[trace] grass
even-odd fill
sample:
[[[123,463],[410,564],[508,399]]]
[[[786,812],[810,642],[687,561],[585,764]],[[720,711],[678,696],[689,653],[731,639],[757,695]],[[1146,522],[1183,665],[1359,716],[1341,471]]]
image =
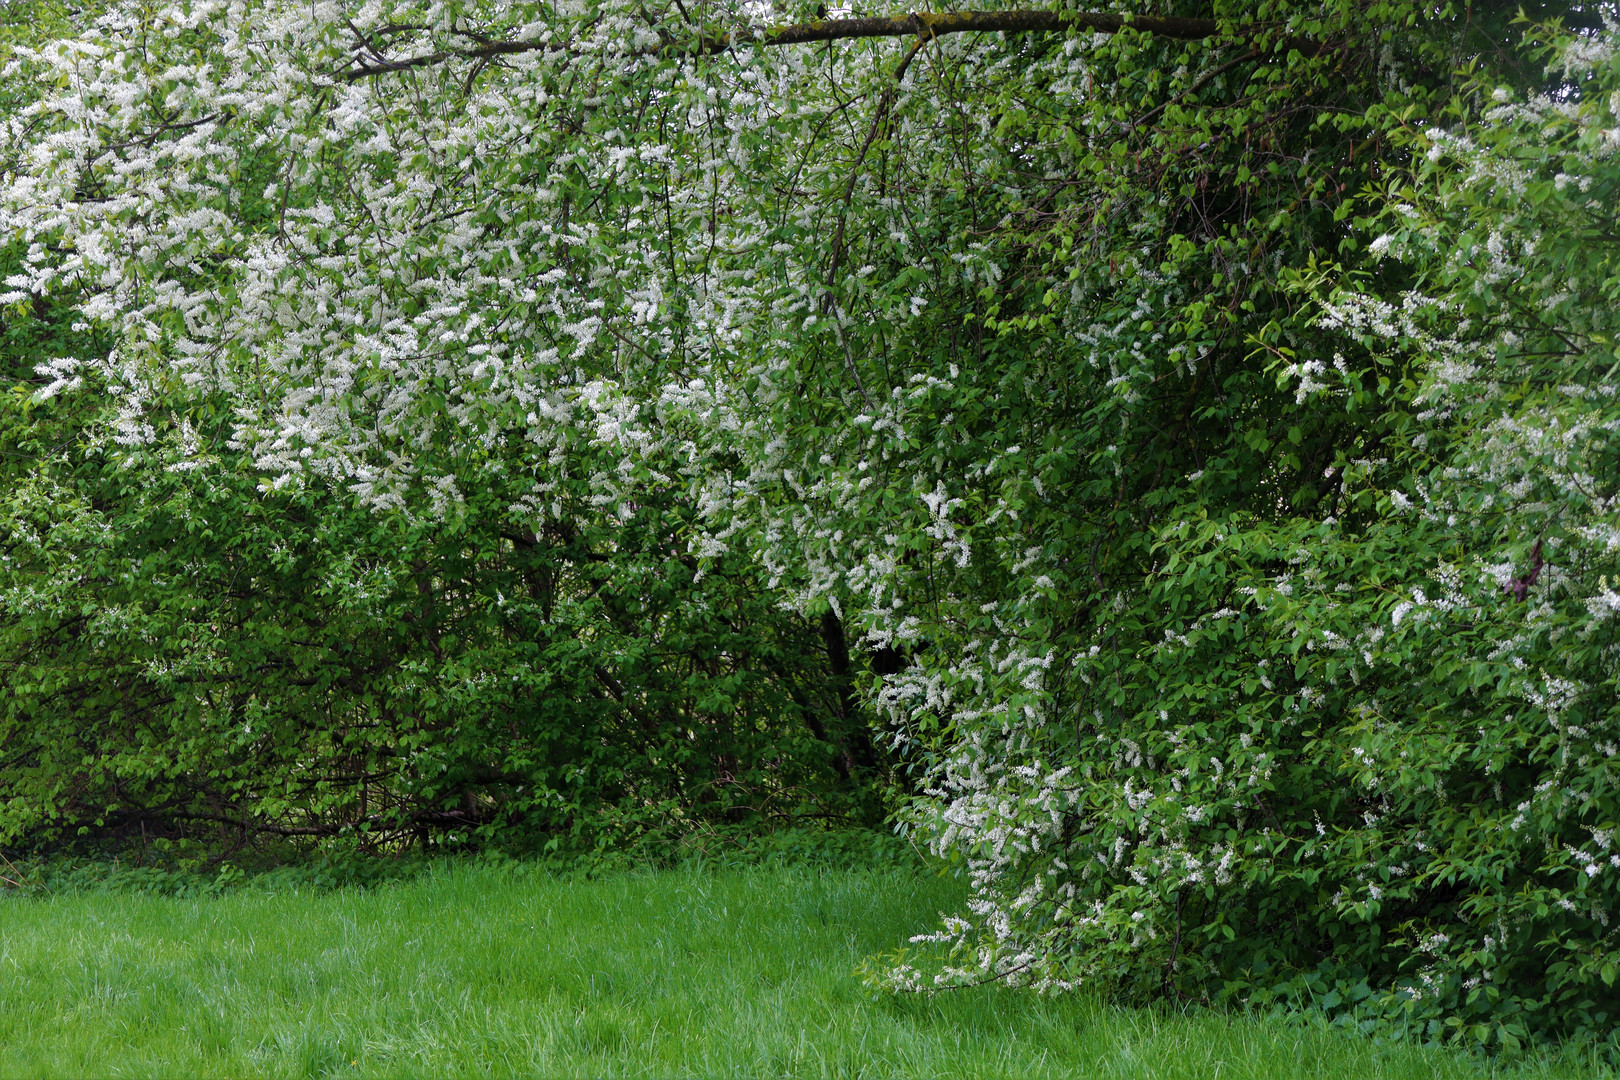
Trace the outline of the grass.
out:
[[[1329,1030],[1211,1014],[1119,1009],[1079,997],[1043,999],[990,987],[926,997],[875,997],[851,974],[861,959],[925,928],[956,899],[953,883],[896,870],[839,870],[804,867],[622,873],[589,881],[475,864],[452,864],[405,882],[375,888],[320,891],[252,887],[203,899],[100,893],[0,899],[0,1077],[506,1077],[991,1077],[1204,1078],[1461,1078],[1493,1075],[1487,1062],[1420,1048],[1384,1048]],[[1548,1058],[1500,1074],[1528,1078],[1598,1076]]]

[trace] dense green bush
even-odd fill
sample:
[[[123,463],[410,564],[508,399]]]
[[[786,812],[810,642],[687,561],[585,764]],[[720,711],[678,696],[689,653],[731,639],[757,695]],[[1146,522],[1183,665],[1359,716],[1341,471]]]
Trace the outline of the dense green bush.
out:
[[[1620,401],[1616,401],[1620,70],[1612,33],[1555,34],[1526,60],[1552,59],[1545,85],[1499,84],[1504,72],[1476,73],[1431,120],[1412,106],[1382,114],[1380,162],[1361,198],[1338,204],[1338,244],[1298,250],[1245,330],[1247,353],[1202,376],[1170,373],[1151,355],[1133,369],[1143,406],[1101,405],[1091,475],[1123,495],[1139,482],[1134,527],[1103,532],[1102,557],[1052,571],[1051,600],[1035,600],[1039,711],[950,744],[935,795],[915,809],[942,854],[964,853],[982,886],[975,913],[935,934],[947,983],[995,977],[1050,987],[1102,982],[1129,994],[1316,1007],[1387,1035],[1519,1047],[1530,1037],[1576,1036],[1614,1046],[1620,1012],[1616,753],[1620,753]],[[1050,552],[1065,511],[1082,521],[1096,512],[1046,478]],[[1115,465],[1125,420],[1142,424],[1135,464]],[[910,960],[889,976],[903,985],[927,984]]]
[[[422,837],[556,847],[721,826],[765,827],[808,818],[850,821],[872,814],[879,778],[860,717],[844,709],[819,627],[776,607],[739,559],[700,568],[684,547],[692,511],[670,490],[640,489],[628,513],[600,514],[583,505],[534,534],[503,520],[513,493],[486,484],[446,518],[379,517],[330,483],[268,491],[218,430],[222,407],[202,399],[153,418],[140,442],[117,435],[122,395],[95,374],[68,394],[31,369],[45,358],[106,348],[46,308],[8,316],[4,354],[10,380],[0,425],[0,645],[0,840],[45,843],[82,831],[198,835],[231,845],[264,834],[316,837],[357,832],[378,842]]]

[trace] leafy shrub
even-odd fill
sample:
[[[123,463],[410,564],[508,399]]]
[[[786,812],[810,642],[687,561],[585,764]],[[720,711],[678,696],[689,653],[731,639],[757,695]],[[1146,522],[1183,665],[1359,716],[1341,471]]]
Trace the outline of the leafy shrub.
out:
[[[1073,726],[1020,722],[954,753],[936,798],[916,810],[941,853],[966,855],[980,886],[976,919],[953,921],[934,937],[945,983],[994,977],[1051,988],[1100,981],[1126,993],[1317,1008],[1386,1035],[1520,1048],[1529,1038],[1574,1037],[1616,1049],[1620,790],[1620,404],[1616,395],[1617,208],[1620,204],[1620,63],[1613,35],[1550,34],[1551,88],[1469,85],[1444,124],[1395,124],[1384,132],[1398,156],[1361,201],[1340,263],[1308,262],[1280,280],[1312,303],[1309,319],[1277,318],[1252,335],[1256,359],[1294,399],[1208,452],[1194,475],[1154,490],[1164,509],[1140,538],[1141,577],[1114,585],[1085,619],[1092,646],[1047,653],[1044,707],[1073,717]],[[1270,507],[1240,497],[1270,452],[1283,467]],[[889,977],[904,986],[927,983],[905,959]]]
[[[359,834],[383,844],[420,839],[576,848],[651,833],[674,838],[708,820],[768,827],[806,815],[855,820],[874,811],[877,779],[860,716],[844,711],[819,627],[775,606],[739,559],[703,567],[684,550],[692,509],[668,489],[641,488],[622,513],[601,514],[584,505],[532,532],[504,520],[513,494],[489,483],[462,501],[452,520],[378,516],[329,483],[269,491],[218,431],[223,406],[190,397],[142,421],[149,436],[134,443],[116,436],[122,393],[93,374],[74,393],[54,393],[45,358],[105,348],[44,308],[8,318],[5,359],[12,369],[0,430],[6,485],[0,495],[0,748],[0,841],[37,844],[91,831],[206,836],[227,847],[264,834],[288,838]],[[867,768],[852,776],[851,745]]]

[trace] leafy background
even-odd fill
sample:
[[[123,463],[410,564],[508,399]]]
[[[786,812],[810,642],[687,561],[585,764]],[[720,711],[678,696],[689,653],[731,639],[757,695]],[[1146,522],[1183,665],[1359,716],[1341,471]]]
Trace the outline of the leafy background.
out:
[[[1509,10],[1343,2],[1156,7],[1221,20],[1222,34],[1192,42],[1139,33],[947,36],[707,53],[680,43],[750,15],[724,6],[503,5],[116,8],[70,41],[12,46],[1,222],[10,241],[0,579],[0,753],[8,844],[52,844],[153,830],[225,847],[262,835],[561,849],[779,823],[892,821],[968,877],[973,895],[937,932],[870,966],[875,984],[911,989],[982,981],[1277,1008],[1313,1007],[1388,1036],[1516,1048],[1545,1037],[1613,1045],[1617,599],[1614,198],[1620,68],[1603,6]]]

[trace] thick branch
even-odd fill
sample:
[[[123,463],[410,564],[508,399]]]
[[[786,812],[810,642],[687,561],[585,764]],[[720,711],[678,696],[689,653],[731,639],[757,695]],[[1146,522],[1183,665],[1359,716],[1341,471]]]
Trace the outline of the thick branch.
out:
[[[767,47],[877,37],[937,36],[964,32],[1049,33],[1083,30],[1114,34],[1128,29],[1177,40],[1199,40],[1222,35],[1222,26],[1217,20],[1099,12],[1033,11],[914,13],[898,16],[816,21],[788,26],[758,27],[735,33],[713,34],[685,40],[673,40],[642,51],[642,56],[713,55],[743,44]],[[418,67],[433,66],[453,59],[486,60],[506,55],[557,49],[555,42],[499,41],[480,44],[466,49],[441,51],[398,60],[354,67],[340,74],[343,79],[355,80]],[[1312,54],[1320,48],[1319,43],[1297,38],[1278,39],[1284,47]],[[1253,27],[1226,31],[1244,39],[1256,39],[1262,31]]]

